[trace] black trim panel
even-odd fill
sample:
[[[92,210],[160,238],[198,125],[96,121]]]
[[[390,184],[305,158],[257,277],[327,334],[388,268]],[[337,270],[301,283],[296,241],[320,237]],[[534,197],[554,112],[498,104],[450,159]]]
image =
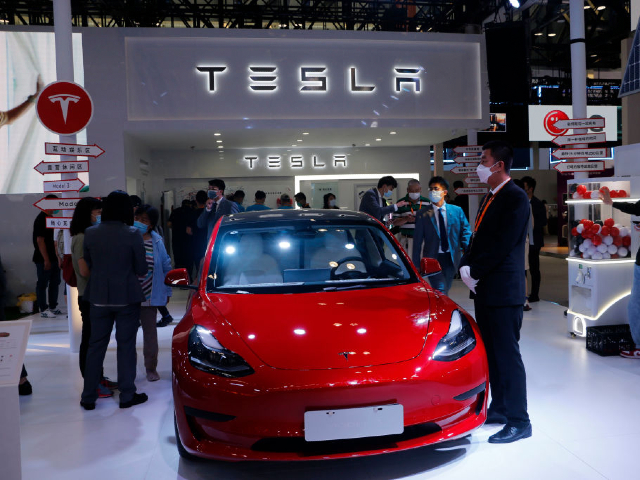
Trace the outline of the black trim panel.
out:
[[[186,415],[213,421],[218,422],[226,422],[232,420],[236,418],[235,416],[201,410],[186,406],[184,408]]]
[[[483,383],[468,391],[458,395],[454,397],[454,400],[461,401],[467,400],[468,399],[472,397],[481,392],[485,391],[485,383]]]

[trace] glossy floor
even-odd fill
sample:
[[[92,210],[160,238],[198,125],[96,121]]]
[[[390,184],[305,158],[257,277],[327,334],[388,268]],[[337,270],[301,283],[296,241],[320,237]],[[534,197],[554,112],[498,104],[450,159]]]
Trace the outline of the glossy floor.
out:
[[[187,462],[179,458],[175,444],[170,383],[170,341],[172,326],[159,329],[160,345],[159,382],[147,383],[142,365],[141,338],[139,333],[138,390],[149,394],[148,403],[126,410],[118,409],[117,397],[99,400],[95,411],[86,412],[78,404],[82,384],[77,365],[77,355],[70,353],[63,320],[41,322],[37,317],[35,331],[54,331],[31,335],[26,361],[34,391],[33,396],[21,398],[23,479],[153,479],[246,479],[250,478],[363,479],[415,478],[539,480],[629,479],[637,477],[637,446],[640,442],[640,409],[640,362],[616,357],[600,357],[585,350],[584,339],[568,339],[563,307],[549,302],[533,303],[533,310],[525,314],[521,345],[528,376],[529,410],[533,426],[533,437],[508,445],[490,445],[485,440],[501,427],[485,425],[464,439],[445,444],[376,457],[322,462],[272,463],[251,463]],[[452,294],[454,299],[472,312],[466,289],[456,280]],[[105,363],[106,374],[115,380],[115,344],[112,340]],[[185,304],[176,298],[169,307],[175,317],[179,319]]]

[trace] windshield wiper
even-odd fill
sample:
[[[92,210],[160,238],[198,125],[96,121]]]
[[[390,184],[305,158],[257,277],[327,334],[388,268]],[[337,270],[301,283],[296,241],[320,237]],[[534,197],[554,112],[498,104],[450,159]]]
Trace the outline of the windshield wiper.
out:
[[[367,284],[357,284],[353,285],[341,286],[339,287],[335,286],[327,287],[323,288],[323,291],[340,291],[353,289],[357,289],[366,288],[374,286],[375,285]]]

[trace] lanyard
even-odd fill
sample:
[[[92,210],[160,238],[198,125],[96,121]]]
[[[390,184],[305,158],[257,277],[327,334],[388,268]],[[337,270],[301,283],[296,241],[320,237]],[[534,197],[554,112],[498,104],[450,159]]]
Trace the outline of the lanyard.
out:
[[[483,220],[484,216],[490,205],[494,200],[499,192],[505,186],[503,185],[502,187],[493,193],[487,202],[487,197],[485,197],[485,201],[481,207],[481,211],[480,211],[478,216],[477,216],[474,229],[474,234],[478,230]]]
[[[410,207],[412,214],[414,214],[413,205],[410,201]],[[420,200],[419,205],[419,209],[417,210],[420,210],[422,206],[422,200]]]

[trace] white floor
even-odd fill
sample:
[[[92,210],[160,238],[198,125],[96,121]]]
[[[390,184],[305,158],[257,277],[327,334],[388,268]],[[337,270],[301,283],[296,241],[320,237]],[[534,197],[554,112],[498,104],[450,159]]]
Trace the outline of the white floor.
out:
[[[568,339],[563,306],[541,301],[525,317],[521,345],[528,376],[529,410],[533,426],[533,437],[508,445],[491,445],[486,442],[488,436],[499,430],[499,426],[482,427],[466,438],[445,444],[382,456],[323,462],[253,463],[187,462],[179,458],[174,439],[170,382],[170,343],[172,326],[159,329],[160,349],[159,382],[149,383],[144,379],[141,350],[139,356],[137,389],[149,395],[149,403],[126,410],[118,409],[117,397],[99,400],[96,410],[88,412],[80,408],[79,401],[82,384],[76,354],[70,354],[65,319],[43,321],[34,317],[34,333],[30,338],[26,364],[34,391],[31,397],[21,397],[21,435],[23,479],[145,479],[258,478],[357,479],[423,478],[515,480],[637,479],[638,464],[635,459],[640,443],[640,362],[619,357],[601,357],[586,351],[584,339]],[[451,297],[472,312],[466,289],[460,282],[455,282]],[[116,379],[115,344],[112,340],[105,362],[106,375]],[[174,300],[170,305],[173,316],[180,319],[185,301]]]

